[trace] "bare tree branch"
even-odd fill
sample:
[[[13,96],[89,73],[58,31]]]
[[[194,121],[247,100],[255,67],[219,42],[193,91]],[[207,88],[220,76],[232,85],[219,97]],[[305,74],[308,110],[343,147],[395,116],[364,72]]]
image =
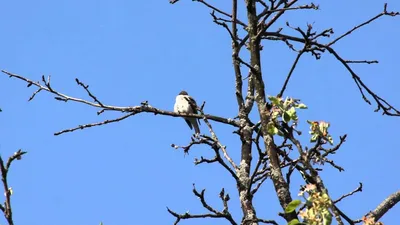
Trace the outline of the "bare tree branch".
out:
[[[232,40],[233,41],[234,41],[238,40],[238,36],[233,34],[233,33],[230,29],[226,22],[221,22],[221,19],[219,18],[215,15],[215,11],[209,14],[213,17],[213,22],[225,28],[229,34]]]
[[[218,215],[210,213],[206,214],[191,214],[187,212],[183,214],[179,214],[171,210],[167,207],[168,212],[176,218],[176,220],[174,223],[174,225],[177,225],[183,218],[183,220],[188,219],[208,218],[226,218],[222,215]],[[236,223],[233,224],[236,225]]]
[[[394,206],[399,202],[400,202],[400,191],[397,191],[389,196],[384,200],[372,211],[367,214],[367,216],[371,216],[374,217],[375,221],[378,221],[384,215]]]
[[[360,64],[362,63],[371,64],[380,63],[376,60],[345,60],[345,62],[349,64],[349,63],[353,63],[356,64],[356,63]]]
[[[65,129],[61,131],[57,132],[54,133],[55,136],[65,133],[72,132],[78,130],[80,130],[96,126],[99,126],[111,123],[113,123],[121,121],[127,118],[136,114],[138,113],[134,112],[132,113],[130,113],[115,119],[107,120],[103,120],[105,121],[95,123],[80,125],[76,127],[68,129]]]
[[[195,145],[201,144],[205,144],[211,147],[215,151],[215,155],[213,159],[207,159],[203,157],[199,159],[195,158],[195,166],[204,163],[213,163],[217,162],[225,168],[232,176],[238,183],[238,177],[236,173],[238,169],[237,166],[229,155],[226,149],[226,146],[222,145],[218,139],[210,123],[206,117],[203,117],[203,119],[209,129],[210,133],[211,133],[211,137],[206,135],[196,135],[192,138],[190,143],[186,146],[180,146],[173,144],[170,146],[176,149],[181,148],[183,149],[185,154],[189,152],[190,148]],[[199,107],[193,105],[193,107],[197,107],[198,111],[201,115],[205,115],[203,110],[205,105],[204,101],[202,105],[203,106]],[[225,162],[223,157],[227,160],[231,166],[231,167]],[[220,153],[220,149],[224,156],[222,157]]]
[[[400,116],[400,110],[397,109],[389,103],[386,100],[379,96],[374,92],[366,85],[364,83],[361,79],[339,55],[335,50],[330,47],[326,47],[326,48],[330,53],[334,55],[336,59],[340,61],[345,68],[349,71],[361,94],[364,101],[368,103],[368,104],[372,104],[371,103],[365,95],[363,90],[367,91],[367,92],[375,101],[377,105],[377,109],[374,111],[376,112],[380,110],[383,110],[383,114],[385,114],[391,116]]]
[[[374,21],[382,16],[386,15],[391,16],[395,16],[400,15],[400,13],[398,12],[388,12],[387,9],[387,3],[385,3],[383,12],[368,20],[363,23],[360,24],[356,26],[342,35],[335,39],[326,45],[329,46],[330,46],[334,44],[346,36],[350,34],[354,31]]]
[[[280,92],[278,95],[280,97],[282,97],[284,92],[285,91],[292,74],[297,65],[298,62],[301,56],[303,55],[304,51],[305,50],[301,50],[296,57],[296,59],[295,59],[291,68],[288,75],[287,76]]]
[[[360,182],[358,187],[354,190],[353,191],[342,196],[338,199],[332,202],[334,203],[335,203],[335,204],[339,202],[345,198],[350,196],[356,193],[357,192],[362,192],[362,188],[363,186],[361,182]]]
[[[246,225],[252,222],[262,223],[269,224],[278,225],[278,223],[276,221],[272,220],[258,219],[254,219],[256,220],[244,220],[242,223],[242,225]]]
[[[361,95],[365,102],[371,104],[364,92],[365,91],[376,101],[377,107],[376,112],[382,110],[384,115],[393,116],[400,116],[400,111],[370,89],[353,70],[349,65],[355,61],[348,60],[344,60],[331,46],[344,36],[348,35],[347,33],[355,30],[367,24],[368,24],[384,15],[389,16],[396,16],[400,15],[400,12],[387,12],[387,5],[385,4],[384,8],[384,12],[381,13],[367,21],[361,24],[350,30],[343,35],[331,42],[327,44],[323,44],[319,43],[316,39],[308,40],[305,37],[301,38],[289,35],[283,34],[280,32],[268,32],[266,31],[261,34],[264,39],[268,39],[271,37],[277,38],[285,42],[289,40],[302,43],[308,43],[309,46],[314,46],[321,51],[327,50],[330,53],[346,68],[351,75],[359,90]],[[366,61],[367,64],[370,61]],[[300,29],[297,31],[301,31]]]
[[[11,200],[12,190],[8,183],[8,178],[7,176],[11,165],[14,161],[15,160],[20,160],[22,156],[23,155],[27,153],[27,152],[20,150],[18,150],[18,151],[8,158],[7,162],[5,164],[1,156],[0,157],[0,165],[1,177],[3,185],[5,200],[3,204],[0,204],[0,209],[3,213],[5,218],[7,221],[9,225],[14,225],[13,218],[11,203]]]
[[[191,117],[200,119],[204,118],[218,122],[233,125],[231,126],[239,127],[239,122],[233,119],[220,117],[206,114],[205,115],[193,114],[182,114],[164,110],[150,106],[146,101],[139,106],[122,107],[103,104],[93,93],[89,91],[88,86],[77,80],[78,85],[84,88],[92,99],[95,101],[88,101],[83,99],[72,97],[57,91],[50,86],[50,81],[46,81],[43,86],[40,82],[35,82],[22,76],[15,74],[2,70],[3,73],[15,78],[19,79],[28,83],[28,87],[35,86],[42,90],[49,92],[57,96],[54,99],[65,102],[70,101],[82,103],[90,106],[103,109],[97,114],[99,114],[106,110],[111,111],[117,111],[129,114],[123,116],[115,119],[105,121],[92,124],[79,125],[78,127],[67,129],[54,134],[57,135],[64,133],[91,127],[96,126],[104,125],[110,123],[117,122],[139,113],[151,113],[175,117]],[[32,99],[33,97],[29,98]],[[43,78],[44,81],[44,75]]]
[[[324,52],[328,52],[348,70],[357,86],[363,99],[369,104],[371,104],[367,97],[374,99],[377,105],[377,111],[382,110],[385,115],[400,116],[400,111],[370,89],[353,70],[350,64],[360,63],[369,64],[378,63],[378,60],[345,60],[332,46],[353,32],[383,16],[398,16],[399,12],[388,12],[386,3],[383,12],[356,26],[324,45],[320,40],[330,38],[333,33],[332,27],[321,32],[314,31],[311,24],[307,24],[307,28],[293,27],[288,23],[286,28],[279,28],[274,32],[269,31],[286,12],[307,9],[319,10],[319,6],[314,4],[296,5],[299,0],[269,0],[269,4],[264,0],[244,0],[248,24],[238,19],[238,0],[232,0],[232,12],[229,13],[203,0],[193,0],[212,10],[211,14],[214,23],[223,27],[229,34],[232,45],[232,60],[235,76],[235,93],[238,106],[238,113],[234,119],[205,114],[203,110],[205,103],[198,109],[201,114],[182,114],[160,109],[152,106],[146,101],[136,106],[123,107],[104,104],[79,78],[75,80],[78,86],[84,89],[90,100],[68,96],[51,87],[50,77],[43,76],[41,81],[35,82],[22,76],[5,71],[1,72],[11,77],[24,81],[28,87],[33,86],[37,88],[28,100],[33,100],[40,91],[52,93],[57,101],[76,102],[98,108],[98,115],[110,110],[122,113],[119,117],[95,123],[86,124],[56,132],[55,135],[121,121],[140,113],[151,113],[174,117],[186,117],[203,119],[211,135],[195,134],[188,145],[182,146],[171,144],[174,149],[183,149],[184,154],[188,154],[192,147],[201,144],[209,146],[215,153],[213,157],[207,158],[200,155],[200,159],[195,158],[195,165],[203,164],[218,163],[228,171],[236,181],[243,216],[240,225],[256,225],[263,223],[278,225],[276,221],[258,218],[253,203],[254,196],[266,180],[270,178],[274,186],[281,208],[285,209],[292,200],[290,189],[290,180],[295,171],[300,173],[307,184],[315,184],[319,191],[327,194],[329,199],[329,208],[333,213],[339,225],[343,225],[344,221],[352,225],[356,222],[352,220],[334,204],[362,190],[362,183],[358,188],[334,201],[329,197],[328,190],[319,174],[326,163],[341,171],[345,170],[327,156],[335,154],[346,140],[346,135],[340,138],[340,142],[332,148],[326,148],[323,141],[319,140],[309,149],[303,146],[295,136],[296,128],[282,121],[276,122],[273,116],[274,110],[266,97],[267,90],[264,80],[269,74],[262,70],[261,53],[263,49],[261,41],[265,39],[284,42],[289,48],[298,53],[286,77],[278,97],[282,97],[295,70],[300,59],[305,53],[309,53],[318,60]],[[192,214],[188,212],[179,214],[167,208],[168,212],[176,218],[174,224],[178,224],[181,220],[201,218],[223,218],[233,225],[237,225],[229,211],[229,196],[223,188],[219,195],[224,209],[219,210],[207,202],[205,196],[205,189],[198,191],[193,183],[193,193],[207,212],[203,214]],[[233,132],[240,137],[241,144],[240,155],[240,164],[236,164],[228,153],[227,147],[218,139],[210,121],[226,124],[238,128]],[[12,192],[7,183],[6,176],[12,161],[19,158],[25,153],[20,150],[5,163],[0,156],[0,166],[6,199],[4,204],[0,204],[0,208],[10,225],[13,225],[10,198]],[[383,201],[375,210],[366,215],[378,219],[400,201],[400,192],[396,192]],[[283,134],[284,142],[278,146],[276,137],[269,132],[271,124]],[[256,102],[260,122],[254,124],[249,116]],[[281,214],[287,222],[298,218],[296,212]],[[249,69],[248,77],[242,78],[241,64]],[[288,35],[284,33],[288,28],[298,32],[297,36]],[[253,145],[258,153],[258,161],[253,160]],[[247,79],[247,92],[243,93],[243,83]],[[292,157],[292,145],[297,148],[296,156]],[[242,26],[245,35],[239,35],[238,26]],[[301,43],[303,47],[298,49],[293,43]],[[240,53],[242,49],[248,49],[246,55]],[[169,0],[173,4],[180,0]],[[261,136],[264,146],[260,146]],[[286,167],[289,172],[282,173]],[[249,61],[242,60],[249,56]],[[254,134],[258,135],[253,139]]]
[[[321,148],[322,152],[323,151],[325,152],[320,156],[323,158],[324,158],[330,154],[335,154],[336,151],[339,150],[342,145],[346,140],[347,136],[347,134],[346,134],[342,136],[341,135],[339,139],[340,139],[339,143],[332,148],[328,149]],[[312,151],[312,150],[313,149],[309,150]]]
[[[234,18],[233,17],[232,15],[221,10],[215,7],[203,0],[192,0],[198,2],[199,2],[203,4],[207,7],[221,14],[230,18]],[[235,18],[236,22],[241,25],[245,27],[247,26],[246,24],[239,20],[240,19]]]
[[[89,88],[89,85],[86,85],[81,82],[77,77],[75,80],[77,83],[79,85],[85,89],[87,93],[94,101],[94,102],[98,103],[101,107],[104,107],[104,105],[99,101],[95,95],[90,92],[88,88]]]
[[[179,214],[171,210],[167,207],[168,212],[173,215],[176,219],[175,223],[173,224],[175,225],[179,223],[181,219],[185,219],[206,218],[223,218],[227,220],[233,225],[237,225],[237,224],[232,217],[229,211],[228,204],[228,202],[230,199],[229,195],[225,193],[224,189],[221,190],[219,197],[220,197],[222,202],[223,202],[224,207],[223,211],[216,210],[216,209],[209,205],[205,199],[205,189],[204,189],[200,192],[198,192],[194,184],[193,185],[193,190],[192,190],[194,194],[200,201],[203,207],[209,211],[211,213],[203,214],[189,214],[191,213],[187,212],[184,214]]]
[[[258,16],[259,20],[260,19],[264,16],[268,14],[271,14],[275,12],[289,11],[292,10],[307,9],[311,9],[318,10],[319,8],[319,6],[314,4],[315,3],[311,3],[309,6],[308,4],[294,7],[287,7],[279,8],[269,9],[266,7]]]
[[[212,127],[212,126],[208,120],[209,119],[205,116],[202,118],[209,129],[210,133],[211,133],[212,139],[223,153],[225,159],[227,159],[230,164],[234,169],[235,171],[239,170],[237,166],[229,155],[226,149],[226,146],[222,145],[215,133]],[[202,116],[204,113],[202,108],[204,107],[205,102],[204,102],[202,107],[198,109]]]
[[[258,25],[261,29],[257,33],[256,37],[258,38],[256,39],[261,39],[261,37],[268,29],[273,24],[287,11],[283,10],[280,10],[282,11],[278,11],[278,13],[267,23],[265,23],[269,16],[270,15],[272,15],[272,13],[269,14],[267,13]],[[286,3],[285,4],[285,8],[289,8],[297,2],[299,0],[292,0]],[[284,1],[280,1],[281,3]]]
[[[274,185],[275,190],[280,204],[283,210],[292,200],[288,185],[283,176],[280,166],[280,161],[276,150],[276,146],[274,142],[273,136],[268,133],[268,124],[272,122],[266,102],[265,88],[261,65],[261,47],[260,49],[261,34],[286,11],[279,11],[265,26],[263,21],[262,23],[263,29],[259,29],[259,22],[257,16],[257,10],[255,1],[245,0],[246,4],[248,21],[248,30],[249,40],[248,47],[250,54],[250,65],[257,70],[255,74],[253,71],[249,79],[253,79],[255,94],[255,100],[258,110],[258,114],[261,120],[261,127],[265,149],[269,159],[271,174],[271,179]],[[293,212],[285,215],[285,218],[287,222],[297,218],[296,212]],[[293,0],[288,3],[284,3],[286,7],[289,7],[298,0]]]
[[[232,0],[232,23],[231,27],[232,33],[232,61],[234,69],[235,75],[235,93],[237,101],[239,112],[243,112],[245,108],[243,96],[243,88],[242,75],[240,67],[239,58],[240,47],[238,42],[239,38],[238,39],[237,18],[237,0]]]

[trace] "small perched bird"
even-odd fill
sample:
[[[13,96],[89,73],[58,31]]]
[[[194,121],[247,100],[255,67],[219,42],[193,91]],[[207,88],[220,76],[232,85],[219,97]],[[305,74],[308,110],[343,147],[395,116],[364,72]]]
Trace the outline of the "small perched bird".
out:
[[[176,101],[174,107],[174,112],[181,113],[190,113],[197,114],[197,112],[198,114],[196,101],[190,96],[188,94],[186,91],[181,91],[176,98]],[[195,133],[198,134],[200,133],[199,125],[196,118],[195,118],[183,117],[190,128],[192,130],[194,126]]]

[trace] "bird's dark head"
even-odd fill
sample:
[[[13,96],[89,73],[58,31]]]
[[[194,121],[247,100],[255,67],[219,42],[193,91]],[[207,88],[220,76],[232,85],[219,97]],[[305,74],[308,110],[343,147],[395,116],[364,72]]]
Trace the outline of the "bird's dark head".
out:
[[[182,91],[178,94],[181,95],[187,95],[189,94],[185,91]]]

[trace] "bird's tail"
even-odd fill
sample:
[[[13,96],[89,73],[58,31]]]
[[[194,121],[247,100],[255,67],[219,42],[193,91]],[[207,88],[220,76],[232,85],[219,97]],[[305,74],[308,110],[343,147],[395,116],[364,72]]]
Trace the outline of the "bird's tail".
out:
[[[192,124],[193,126],[196,134],[200,134],[200,130],[199,125],[197,119],[194,119],[193,117]]]

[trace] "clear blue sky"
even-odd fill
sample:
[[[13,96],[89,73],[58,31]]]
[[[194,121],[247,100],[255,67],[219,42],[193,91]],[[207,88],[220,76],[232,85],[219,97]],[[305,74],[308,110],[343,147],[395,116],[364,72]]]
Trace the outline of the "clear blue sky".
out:
[[[150,224],[172,224],[174,219],[166,210],[166,206],[178,212],[206,212],[191,191],[194,182],[199,189],[207,188],[206,195],[209,202],[221,208],[218,194],[223,186],[231,196],[230,209],[239,221],[240,210],[235,185],[229,175],[217,165],[194,166],[193,159],[201,155],[212,156],[212,151],[205,147],[197,147],[187,156],[169,146],[173,143],[179,145],[188,144],[191,132],[182,119],[142,114],[119,123],[56,136],[52,133],[78,125],[100,121],[118,114],[96,115],[96,109],[80,104],[55,101],[50,94],[40,93],[32,103],[26,101],[35,89],[26,87],[25,83],[0,75],[0,105],[3,111],[0,115],[0,152],[4,158],[20,148],[29,152],[23,160],[15,163],[10,173],[9,181],[14,190],[13,203],[15,223],[21,225],[81,225],[98,224],[102,220],[105,225]],[[172,111],[176,94],[184,88],[200,102],[207,101],[206,113],[229,117],[236,116],[236,109],[229,37],[225,31],[213,23],[206,8],[189,0],[183,0],[172,6],[166,0],[128,1],[86,0],[53,1],[47,0],[21,1],[2,1],[0,19],[1,34],[0,68],[38,80],[44,75],[51,75],[54,88],[73,96],[89,99],[75,83],[76,76],[89,85],[91,89],[104,103],[122,106],[137,105],[147,99],[151,105]],[[331,133],[336,141],[340,135],[348,133],[348,141],[333,159],[347,170],[341,173],[329,168],[321,174],[334,198],[355,189],[360,181],[364,184],[363,192],[338,205],[353,218],[359,218],[400,187],[398,172],[398,118],[385,117],[373,112],[374,108],[363,102],[349,73],[329,55],[325,54],[318,62],[307,56],[302,59],[285,94],[302,99],[310,108],[299,114],[301,120],[300,127],[305,129],[303,140],[308,140],[306,119],[331,121]],[[378,59],[379,65],[355,65],[355,69],[368,86],[400,108],[399,87],[400,18],[384,17],[338,43],[336,49],[345,59]],[[383,10],[381,1],[344,1],[324,1],[319,12],[293,12],[281,19],[281,24],[291,19],[291,25],[305,27],[307,21],[319,30],[334,26],[337,35]],[[264,71],[268,95],[276,95],[295,56],[283,43],[265,43],[263,53]],[[278,204],[269,180],[255,198],[258,216],[284,222],[276,216]],[[217,133],[237,162],[240,156],[238,141],[229,127],[214,125]],[[398,205],[382,221],[392,225],[397,220],[400,210]],[[390,10],[400,10],[400,1],[388,0]],[[181,224],[205,224],[202,220],[192,220]],[[222,1],[221,7],[229,9],[229,3]],[[213,224],[228,224],[220,219]],[[298,187],[293,187],[292,193],[296,196]]]

